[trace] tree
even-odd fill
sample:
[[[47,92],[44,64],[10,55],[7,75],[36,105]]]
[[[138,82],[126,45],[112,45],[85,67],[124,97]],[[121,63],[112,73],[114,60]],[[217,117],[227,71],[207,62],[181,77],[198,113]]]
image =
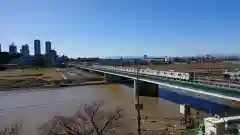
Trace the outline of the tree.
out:
[[[45,66],[46,61],[44,56],[40,55],[38,57],[37,55],[33,62],[33,65],[36,66],[42,67]]]
[[[120,120],[122,116],[123,109],[117,108],[113,111],[106,112],[101,109],[102,105],[102,103],[93,103],[89,105],[85,104],[82,108],[79,109],[75,116],[70,117],[66,117],[58,116],[43,125],[40,129],[40,134],[43,135],[105,135],[122,134],[120,128]]]
[[[9,128],[5,128],[0,130],[0,135],[20,135],[22,127],[22,124],[14,124]]]
[[[0,64],[8,64],[11,60],[16,58],[20,58],[20,54],[16,53],[17,54],[13,54],[6,52],[0,52]]]
[[[136,133],[128,133],[123,129],[122,125],[121,120],[123,117],[123,112],[124,110],[118,107],[117,107],[112,110],[105,109],[102,102],[98,103],[93,102],[93,103],[84,105],[79,107],[79,109],[76,114],[70,117],[59,116],[55,116],[55,117],[44,124],[39,128],[39,135],[136,135]],[[2,129],[4,130],[0,130],[0,135],[21,135],[21,133],[22,125],[18,124],[15,124],[11,126],[13,127]],[[144,135],[169,135],[169,131],[167,130],[155,130],[153,131],[149,130],[145,130],[141,132]]]

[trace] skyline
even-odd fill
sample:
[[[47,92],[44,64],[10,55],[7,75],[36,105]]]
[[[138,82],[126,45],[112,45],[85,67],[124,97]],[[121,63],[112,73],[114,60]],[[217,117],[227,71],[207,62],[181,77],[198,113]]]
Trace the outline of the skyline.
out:
[[[50,51],[51,50],[52,50],[51,46],[52,42],[48,40],[43,42],[39,39],[34,39],[33,42],[37,40],[41,41],[40,42],[40,53],[43,54]],[[8,48],[6,48],[3,50],[0,45],[0,50],[1,50],[0,52],[9,52],[9,51],[9,47],[13,45],[17,47],[17,52],[20,53],[22,48],[22,47],[27,45],[29,47],[31,46],[27,43],[20,45],[18,45],[14,42],[13,42],[7,46]],[[34,49],[32,51],[28,50],[30,51],[29,54],[34,55],[35,50]],[[48,49],[46,48],[47,46],[48,43]],[[34,42],[33,44],[33,48],[34,48]]]
[[[226,2],[225,0],[197,0],[193,1],[189,0],[181,0],[181,2],[177,0],[130,0],[74,0],[70,1],[60,0],[22,0],[21,2],[12,0],[4,0],[0,2],[0,43],[2,46],[2,51],[7,51],[9,46],[13,41],[19,49],[21,45],[28,44],[32,55],[33,49],[33,40],[37,39],[41,40],[41,52],[45,51],[45,41],[51,40],[53,49],[56,49],[62,55],[66,55],[70,57],[84,57],[89,56],[93,57],[110,56],[141,56],[145,55],[154,56],[185,56],[207,54],[239,54],[240,46],[239,40],[240,32],[240,8],[240,1],[234,0]]]

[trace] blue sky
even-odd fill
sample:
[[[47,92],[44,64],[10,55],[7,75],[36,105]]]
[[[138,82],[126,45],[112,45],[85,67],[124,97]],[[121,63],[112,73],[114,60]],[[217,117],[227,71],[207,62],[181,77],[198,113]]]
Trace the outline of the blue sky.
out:
[[[24,44],[29,44],[31,53],[33,53],[33,40],[37,38],[41,40],[42,46],[42,51],[45,51],[44,42],[48,40],[52,41],[52,45],[60,54],[64,54],[71,57],[84,56],[142,56],[145,54],[153,56],[185,56],[211,53],[212,54],[239,54],[240,50],[240,0],[0,0],[0,41],[3,50],[8,50],[8,45],[14,41],[19,50],[20,46]]]

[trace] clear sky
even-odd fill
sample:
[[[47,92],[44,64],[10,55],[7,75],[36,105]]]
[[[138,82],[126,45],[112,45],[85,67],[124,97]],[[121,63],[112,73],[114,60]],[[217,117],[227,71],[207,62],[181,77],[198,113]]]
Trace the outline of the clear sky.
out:
[[[240,54],[240,0],[0,0],[0,41],[3,50],[8,50],[8,45],[13,42],[17,45],[19,50],[20,46],[24,44],[29,44],[31,53],[33,53],[33,40],[37,38],[41,40],[42,48],[43,52],[45,49],[44,42],[48,40],[52,41],[52,45],[59,53],[67,55],[71,57],[84,56],[142,56],[145,54],[153,56],[182,56],[194,55],[211,53],[212,54],[228,54],[232,53],[236,54]]]

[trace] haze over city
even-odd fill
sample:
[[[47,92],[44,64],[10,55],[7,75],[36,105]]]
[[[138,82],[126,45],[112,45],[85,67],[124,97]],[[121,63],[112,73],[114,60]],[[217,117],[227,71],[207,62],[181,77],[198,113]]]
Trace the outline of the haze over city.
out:
[[[29,44],[30,52],[33,52],[33,39],[41,39],[43,45],[46,40],[52,41],[54,48],[58,50],[60,54],[64,54],[71,57],[86,56],[141,56],[145,54],[155,56],[174,56],[206,54],[237,54],[240,49],[239,41],[240,31],[240,8],[240,1],[236,0],[229,1],[221,0],[164,0],[152,0],[148,1],[142,0],[75,0],[68,1],[64,0],[23,0],[19,1],[11,0],[4,0],[0,2],[0,43],[3,51],[7,51],[9,46],[13,41],[19,48],[25,44]]]

